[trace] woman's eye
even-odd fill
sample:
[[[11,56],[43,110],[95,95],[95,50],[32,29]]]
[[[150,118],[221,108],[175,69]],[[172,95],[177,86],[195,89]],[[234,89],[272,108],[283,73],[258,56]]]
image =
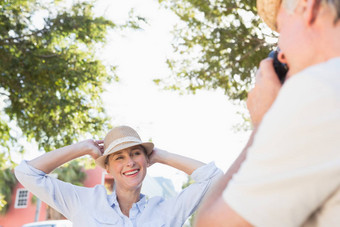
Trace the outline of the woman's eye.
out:
[[[140,155],[142,153],[140,151],[136,151],[135,150],[134,155]]]
[[[118,156],[116,159],[116,160],[123,159],[123,157],[122,156]]]

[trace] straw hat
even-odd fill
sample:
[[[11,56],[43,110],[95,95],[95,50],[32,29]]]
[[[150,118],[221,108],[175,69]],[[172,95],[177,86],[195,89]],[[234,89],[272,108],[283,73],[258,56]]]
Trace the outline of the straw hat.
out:
[[[263,20],[272,30],[277,31],[276,22],[277,15],[281,4],[282,0],[257,0],[257,8],[259,16],[260,16]]]
[[[150,142],[142,142],[138,134],[135,130],[128,126],[120,126],[114,128],[108,132],[104,139],[104,152],[102,156],[96,159],[95,163],[105,169],[105,160],[107,156],[116,152],[133,146],[140,145],[144,147],[146,151],[147,155],[149,155],[152,151],[154,147],[154,144]]]

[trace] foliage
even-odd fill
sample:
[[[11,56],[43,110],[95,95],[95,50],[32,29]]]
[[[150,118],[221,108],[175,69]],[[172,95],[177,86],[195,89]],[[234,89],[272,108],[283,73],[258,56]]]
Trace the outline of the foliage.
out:
[[[10,0],[0,0],[0,156],[0,165],[5,164],[9,166],[14,166],[11,155],[16,151],[25,152],[25,147],[21,145],[19,139],[37,143],[40,150],[49,151],[62,146],[67,145],[78,139],[87,135],[95,136],[104,132],[108,126],[108,119],[105,113],[100,96],[103,91],[103,85],[117,79],[115,72],[115,66],[105,65],[96,56],[98,49],[104,46],[108,29],[138,29],[139,21],[144,21],[141,17],[134,18],[132,13],[126,23],[119,25],[102,17],[95,16],[93,12],[94,3],[86,0],[73,1],[59,0]],[[1,180],[0,188],[6,192],[11,189]],[[6,196],[1,190],[0,194],[8,201]]]
[[[105,42],[106,29],[115,27],[112,22],[100,17],[94,18],[92,11],[92,5],[88,3],[78,3],[72,6],[70,11],[60,9],[57,13],[53,2],[47,6],[43,6],[34,1],[21,1],[3,1],[0,10],[1,23],[0,30],[0,84],[5,105],[3,115],[7,115],[11,121],[15,121],[29,141],[34,139],[38,142],[39,146],[47,151],[63,145],[71,143],[73,139],[85,132],[96,133],[107,119],[102,115],[103,111],[99,95],[103,90],[102,84],[111,81],[112,77],[108,73],[105,67],[94,55],[96,43]],[[36,29],[33,22],[35,15],[46,13],[42,27]],[[2,133],[8,136],[8,126],[5,122],[1,122],[1,127],[5,129]]]
[[[1,210],[0,211],[4,210],[3,209],[7,204],[6,199],[5,201],[5,196],[1,194],[0,195],[0,206]]]
[[[34,195],[32,195],[31,200],[31,204],[37,204],[37,202],[38,198]]]
[[[187,188],[189,186],[194,183],[194,181],[191,176],[188,176],[187,181],[183,183],[182,188],[183,189]]]
[[[87,173],[83,172],[83,168],[79,163],[77,160],[75,160],[65,164],[61,167],[60,167],[53,171],[54,174],[55,172],[58,176],[58,179],[62,180],[62,181],[71,183],[75,185],[82,186],[83,186],[83,182],[86,178],[86,174]]]
[[[244,100],[247,96],[247,91],[261,59],[265,58],[269,52],[274,46],[267,41],[275,40],[276,35],[271,32],[260,20],[256,13],[256,1],[252,0],[231,0],[227,1],[221,0],[158,0],[162,5],[172,10],[180,19],[181,23],[177,24],[174,30],[174,41],[173,46],[176,56],[166,62],[174,75],[172,85],[167,85],[167,89],[183,90],[183,88],[194,93],[199,88],[214,89],[221,88],[232,100]],[[154,82],[167,84],[170,82],[158,80]]]
[[[12,191],[17,181],[13,173],[9,167],[5,165],[5,162],[1,161],[4,157],[4,154],[0,154],[0,185],[1,185],[0,190],[0,214],[5,214],[9,207],[11,203],[11,201]]]

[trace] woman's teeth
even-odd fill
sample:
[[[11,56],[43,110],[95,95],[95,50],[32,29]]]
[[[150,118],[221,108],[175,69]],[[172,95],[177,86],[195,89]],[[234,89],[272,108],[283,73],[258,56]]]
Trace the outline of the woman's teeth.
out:
[[[135,171],[124,173],[124,175],[132,175],[138,172],[140,170],[135,170]]]

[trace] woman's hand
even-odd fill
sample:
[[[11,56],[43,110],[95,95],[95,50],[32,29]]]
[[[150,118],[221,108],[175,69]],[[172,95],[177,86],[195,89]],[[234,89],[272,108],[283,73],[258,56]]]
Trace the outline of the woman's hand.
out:
[[[83,146],[83,149],[86,149],[88,154],[94,159],[96,159],[103,155],[104,149],[104,141],[102,140],[97,140],[89,139],[81,142],[79,142],[79,145]]]
[[[152,152],[149,156],[149,166],[153,165],[155,163],[164,163],[164,160],[166,160],[166,158],[169,152],[160,149],[155,147]]]

